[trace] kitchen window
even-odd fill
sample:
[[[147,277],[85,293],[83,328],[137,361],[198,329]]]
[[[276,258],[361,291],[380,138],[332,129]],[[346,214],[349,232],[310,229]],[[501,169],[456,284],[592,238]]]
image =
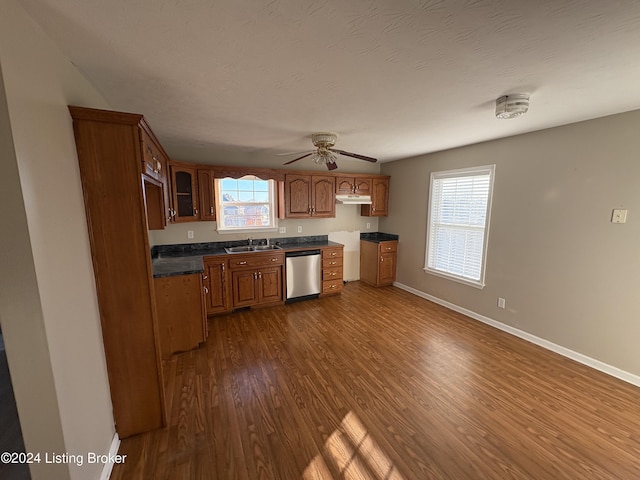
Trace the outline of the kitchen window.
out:
[[[240,178],[225,178],[215,179],[217,226],[217,232],[222,233],[257,231],[272,231],[277,229],[275,194],[277,183],[273,180],[263,180],[251,174]]]
[[[495,165],[436,172],[431,173],[425,263],[424,271],[480,288],[484,287],[485,264]]]

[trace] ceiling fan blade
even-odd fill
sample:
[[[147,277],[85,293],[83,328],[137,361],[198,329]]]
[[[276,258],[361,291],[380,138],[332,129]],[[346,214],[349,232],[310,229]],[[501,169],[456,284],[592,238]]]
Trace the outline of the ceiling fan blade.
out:
[[[287,162],[282,165],[287,165],[295,162],[302,159],[307,157],[311,155],[314,152],[310,152],[306,154],[288,162]]]
[[[350,157],[371,162],[377,162],[377,158],[370,157],[341,150],[330,148],[328,149],[329,151],[335,152],[342,155]]]
[[[334,170],[338,168],[337,164],[334,162],[330,163],[326,163],[327,169],[331,171],[332,170]]]
[[[284,153],[276,154],[278,156],[284,156],[298,154],[313,152],[314,151],[306,150],[304,151],[300,151]]]

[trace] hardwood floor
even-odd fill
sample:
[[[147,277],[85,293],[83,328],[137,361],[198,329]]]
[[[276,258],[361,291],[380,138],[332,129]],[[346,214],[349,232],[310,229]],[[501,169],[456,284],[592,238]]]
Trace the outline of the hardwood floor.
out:
[[[165,364],[170,427],[124,440],[119,453],[128,455],[125,464],[115,466],[111,479],[406,479],[640,479],[640,389],[393,287],[373,288],[359,282],[346,284],[343,295],[283,306],[240,312],[211,319],[209,341],[196,351],[176,355]]]

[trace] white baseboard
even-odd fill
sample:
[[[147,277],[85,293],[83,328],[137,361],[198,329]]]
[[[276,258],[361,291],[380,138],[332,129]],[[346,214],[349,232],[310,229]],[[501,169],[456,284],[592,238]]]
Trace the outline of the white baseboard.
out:
[[[114,456],[118,453],[119,447],[121,442],[117,433],[115,433],[109,450],[109,456]],[[104,466],[99,480],[109,480],[114,464],[113,462],[108,462],[104,464]]]
[[[635,375],[559,345],[516,328],[497,321],[482,315],[408,286],[398,282],[394,282],[394,286],[472,318],[554,352],[631,384],[640,387],[640,376]]]

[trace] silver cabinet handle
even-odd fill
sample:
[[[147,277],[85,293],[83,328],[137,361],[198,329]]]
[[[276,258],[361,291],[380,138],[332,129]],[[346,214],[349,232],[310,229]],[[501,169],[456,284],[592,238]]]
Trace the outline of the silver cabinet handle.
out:
[[[247,261],[240,261],[235,264],[239,265],[246,265],[247,263]]]
[[[214,213],[214,208],[212,205],[210,208],[210,215],[213,215]]]
[[[275,257],[270,259],[272,261],[270,262],[275,262],[279,260],[277,259],[279,258]]]
[[[209,290],[205,285],[204,290],[205,294],[208,294],[209,292]]]

